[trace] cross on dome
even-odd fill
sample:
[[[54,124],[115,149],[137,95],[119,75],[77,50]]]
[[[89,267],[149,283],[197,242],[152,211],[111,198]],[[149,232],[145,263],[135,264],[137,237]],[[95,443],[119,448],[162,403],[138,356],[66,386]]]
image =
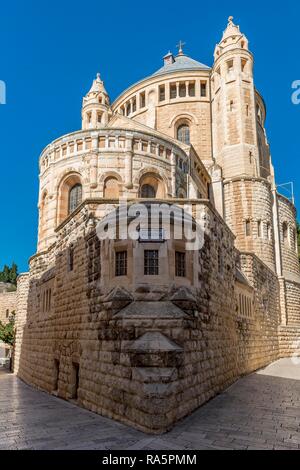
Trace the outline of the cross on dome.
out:
[[[186,43],[180,40],[178,45],[176,46],[178,49],[178,55],[184,55],[183,51],[183,47]]]

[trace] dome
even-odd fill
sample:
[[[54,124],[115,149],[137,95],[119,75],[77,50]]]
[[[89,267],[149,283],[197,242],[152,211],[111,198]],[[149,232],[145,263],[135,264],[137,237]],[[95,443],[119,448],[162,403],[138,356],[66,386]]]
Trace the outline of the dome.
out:
[[[174,62],[166,64],[154,73],[152,76],[162,75],[165,74],[180,71],[203,70],[210,70],[210,67],[199,62],[183,54],[174,57]]]

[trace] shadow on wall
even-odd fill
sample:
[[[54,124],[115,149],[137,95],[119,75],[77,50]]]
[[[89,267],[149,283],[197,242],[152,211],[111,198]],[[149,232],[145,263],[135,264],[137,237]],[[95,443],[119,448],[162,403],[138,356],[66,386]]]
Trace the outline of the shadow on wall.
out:
[[[101,243],[93,230],[87,236],[78,238],[68,249],[65,245],[55,258],[55,268],[47,269],[51,264],[45,255],[33,259],[31,268],[37,279],[31,278],[26,302],[28,315],[20,348],[18,375],[26,382],[68,400],[76,400],[78,404],[95,412],[120,421],[152,434],[162,433],[169,429],[178,421],[233,383],[239,376],[253,371],[277,359],[279,348],[276,326],[271,318],[262,311],[252,319],[238,319],[234,307],[234,272],[228,270],[222,276],[223,281],[217,282],[217,264],[212,264],[213,254],[216,249],[216,237],[209,237],[206,233],[204,246],[199,254],[202,269],[199,275],[200,288],[192,294],[187,288],[177,288],[167,293],[158,301],[136,300],[126,288],[115,287],[108,292],[101,288]]]

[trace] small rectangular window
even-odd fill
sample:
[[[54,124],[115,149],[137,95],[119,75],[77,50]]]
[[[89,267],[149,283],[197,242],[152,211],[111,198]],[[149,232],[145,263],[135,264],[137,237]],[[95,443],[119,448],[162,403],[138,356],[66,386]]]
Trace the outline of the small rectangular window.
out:
[[[160,85],[159,88],[159,101],[164,101],[165,99],[165,85]]]
[[[119,251],[121,252],[116,252],[115,259],[115,276],[126,276],[127,274],[127,251]]]
[[[178,277],[185,277],[186,273],[186,272],[185,253],[176,251],[175,254],[175,275]]]
[[[170,97],[171,99],[175,99],[177,96],[177,90],[176,85],[175,83],[171,83],[170,86]]]
[[[145,92],[141,92],[143,93],[140,93],[140,108],[144,108],[146,104],[145,96]]]
[[[158,250],[145,250],[144,253],[144,274],[147,275],[158,275],[159,273],[159,254]]]
[[[201,97],[206,97],[207,91],[207,83],[202,81],[201,84]]]

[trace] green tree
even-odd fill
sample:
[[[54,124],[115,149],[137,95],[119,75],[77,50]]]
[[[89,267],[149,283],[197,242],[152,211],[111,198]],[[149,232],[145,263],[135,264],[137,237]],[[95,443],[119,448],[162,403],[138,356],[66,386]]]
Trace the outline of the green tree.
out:
[[[9,282],[10,282],[14,285],[18,284],[17,283],[18,271],[17,265],[13,262],[11,268],[10,267]]]
[[[18,271],[17,265],[13,262],[11,267],[4,265],[4,267],[2,271],[0,271],[0,282],[3,282],[13,284],[11,285],[16,286],[17,283]]]
[[[12,312],[11,316],[8,323],[6,324],[2,324],[4,323],[0,322],[0,340],[7,344],[11,346],[13,346],[15,338],[15,312]]]

